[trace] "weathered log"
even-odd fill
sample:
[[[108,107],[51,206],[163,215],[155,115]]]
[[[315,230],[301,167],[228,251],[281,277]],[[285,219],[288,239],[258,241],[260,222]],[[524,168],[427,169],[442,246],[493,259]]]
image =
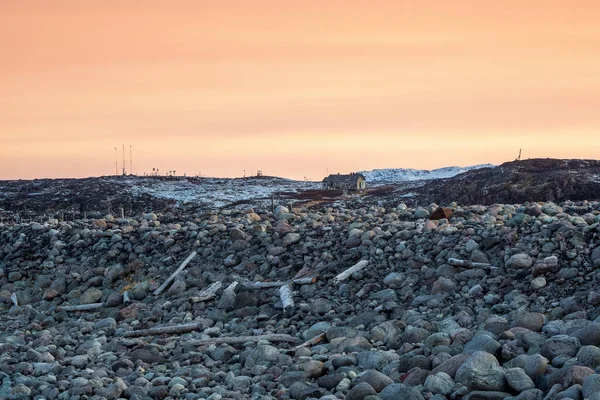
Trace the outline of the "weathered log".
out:
[[[206,326],[202,323],[188,323],[190,324],[179,325],[165,326],[161,326],[140,330],[126,332],[122,335],[125,337],[153,336],[167,334],[179,334],[191,332],[197,330],[203,329]]]
[[[201,291],[198,296],[190,298],[190,301],[194,302],[194,303],[206,301],[215,297],[218,290],[222,287],[222,283],[219,281],[212,284],[206,288]]]
[[[10,297],[11,301],[12,301],[14,306],[17,307],[18,307],[18,300],[16,295],[17,294],[13,292]]]
[[[97,309],[105,307],[103,303],[93,303],[91,304],[86,304],[61,306],[57,307],[58,312],[59,311],[88,311]]]
[[[293,313],[294,306],[294,302],[293,297],[291,290],[290,285],[284,285],[279,288],[281,303],[282,301],[282,306],[285,313],[289,315]]]
[[[266,340],[272,342],[289,342],[293,343],[299,341],[295,337],[285,334],[267,334],[263,335],[251,336],[229,337],[221,337],[208,339],[192,340],[187,341],[188,344],[199,346],[203,345],[222,344],[243,344],[249,342],[256,342],[262,340]]]
[[[353,273],[359,271],[363,269],[369,264],[369,260],[362,260],[358,262],[358,263],[339,274],[333,279],[333,282],[337,284],[345,280],[350,277]]]
[[[490,269],[494,268],[491,264],[487,263],[481,263],[473,262],[469,260],[464,260],[453,258],[449,258],[447,262],[451,265],[453,266],[466,268],[471,269],[475,268]]]
[[[290,281],[284,281],[262,282],[256,282],[244,284],[247,289],[254,289],[273,288],[280,287],[292,283],[301,285],[306,284],[311,284],[317,281],[317,277],[304,277],[302,278],[293,279]]]
[[[289,352],[294,352],[303,347],[306,347],[315,345],[319,343],[325,339],[326,335],[326,333],[322,333],[310,339],[305,342],[290,349]]]
[[[173,274],[158,288],[154,291],[154,295],[157,295],[161,293],[170,283],[177,275],[179,273],[195,258],[197,254],[194,250],[181,264]]]

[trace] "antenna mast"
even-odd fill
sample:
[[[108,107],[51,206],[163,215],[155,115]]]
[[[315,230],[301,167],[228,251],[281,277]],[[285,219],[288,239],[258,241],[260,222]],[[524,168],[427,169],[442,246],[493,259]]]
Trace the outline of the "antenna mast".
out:
[[[133,174],[133,168],[132,151],[132,145],[130,145],[130,174],[134,175]]]
[[[125,162],[125,155],[124,151],[125,151],[124,145],[123,143],[122,152],[123,157],[122,166],[122,173],[124,177],[126,175]]]
[[[115,153],[115,175],[118,175],[118,169],[117,152],[117,148],[115,145],[114,149]]]

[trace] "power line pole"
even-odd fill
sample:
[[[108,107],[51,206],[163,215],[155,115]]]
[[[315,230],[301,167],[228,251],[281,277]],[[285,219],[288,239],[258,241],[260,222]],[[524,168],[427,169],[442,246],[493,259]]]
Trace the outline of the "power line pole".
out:
[[[132,145],[130,145],[130,174],[134,175],[133,174],[133,169],[132,152]]]
[[[118,175],[118,169],[117,152],[117,147],[114,147],[115,155],[115,175]]]
[[[124,154],[125,148],[123,143],[122,148],[122,153],[123,157],[122,166],[122,173],[124,177],[126,175],[125,164],[125,152]]]

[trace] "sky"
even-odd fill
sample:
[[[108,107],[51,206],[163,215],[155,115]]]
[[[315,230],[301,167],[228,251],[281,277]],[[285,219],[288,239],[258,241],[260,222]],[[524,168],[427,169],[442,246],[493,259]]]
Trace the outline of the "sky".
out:
[[[522,148],[522,158],[600,158],[600,3],[596,0],[561,1],[549,0],[330,0],[326,1],[248,0],[128,0],[1,0],[0,5],[0,179],[97,176],[115,174],[115,146],[121,172],[124,146],[128,174],[130,146],[133,154],[133,172],[140,175],[158,168],[161,174],[174,170],[178,174],[232,177],[262,173],[298,179],[322,180],[326,173],[342,173],[379,168],[433,168],[513,161]]]

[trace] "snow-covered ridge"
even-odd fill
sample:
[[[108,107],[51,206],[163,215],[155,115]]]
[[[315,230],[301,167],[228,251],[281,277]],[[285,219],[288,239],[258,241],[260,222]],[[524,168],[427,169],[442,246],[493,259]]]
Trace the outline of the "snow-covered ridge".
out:
[[[133,193],[137,195],[148,194],[154,197],[174,200],[180,203],[197,203],[201,202],[209,204],[213,207],[220,207],[240,201],[255,199],[269,199],[272,194],[279,192],[296,192],[300,190],[308,190],[321,188],[321,182],[315,182],[295,181],[290,179],[271,177],[258,178],[251,177],[242,179],[218,178],[204,178],[192,182],[184,178],[175,178],[167,180],[148,178],[137,178],[129,181]]]
[[[423,170],[399,168],[391,169],[377,169],[370,171],[366,171],[358,172],[366,178],[367,182],[399,182],[423,180],[429,180],[449,178],[468,171],[484,168],[494,168],[495,166],[491,164],[482,164],[478,165],[462,167],[456,166],[446,167],[430,170]]]

